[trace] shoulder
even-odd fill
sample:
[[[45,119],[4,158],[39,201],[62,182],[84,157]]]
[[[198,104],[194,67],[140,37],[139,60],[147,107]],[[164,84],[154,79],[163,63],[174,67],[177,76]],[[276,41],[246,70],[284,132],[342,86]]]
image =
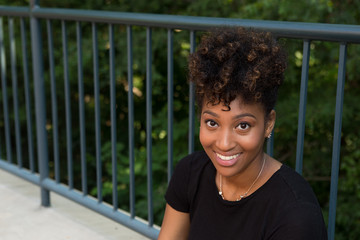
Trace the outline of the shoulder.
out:
[[[198,172],[196,171],[202,168],[209,163],[209,160],[205,151],[198,151],[188,155],[180,160],[176,166],[175,171],[175,172],[180,171],[193,171]]]
[[[168,204],[173,208],[178,211],[185,212],[189,212],[190,204],[197,187],[199,179],[204,169],[210,161],[204,151],[198,151],[200,152],[195,152],[185,157],[179,161],[172,176],[166,193],[165,198]]]
[[[179,180],[183,182],[185,181],[188,182],[190,178],[193,181],[199,178],[203,172],[206,167],[208,167],[211,162],[207,155],[204,151],[198,151],[188,155],[180,160],[176,165],[172,179],[174,179],[174,181]]]
[[[284,189],[288,191],[288,192],[295,202],[306,202],[313,203],[317,205],[318,205],[317,199],[309,183],[299,174],[291,168],[285,165],[283,165],[277,173],[279,176],[279,181],[284,185]]]
[[[327,239],[326,229],[322,212],[316,197],[309,183],[300,175],[288,166],[283,165],[280,170],[276,173],[277,177],[277,183],[279,188],[278,193],[282,195],[282,197],[278,199],[280,207],[277,211],[277,216],[276,225],[273,229],[275,230],[272,236],[277,236],[271,239]]]
[[[321,210],[318,206],[310,202],[304,202],[300,201],[286,207],[278,216],[277,226],[275,226],[273,234],[271,235],[275,237],[270,239],[276,239],[278,240],[283,239],[306,240],[327,240],[327,232]]]

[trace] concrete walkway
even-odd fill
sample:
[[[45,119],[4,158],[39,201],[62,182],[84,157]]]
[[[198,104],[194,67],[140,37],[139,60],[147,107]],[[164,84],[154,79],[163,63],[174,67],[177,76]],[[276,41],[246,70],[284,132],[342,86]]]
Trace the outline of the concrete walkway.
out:
[[[117,223],[82,206],[54,193],[51,193],[51,207],[45,208],[40,206],[40,191],[38,187],[0,169],[0,239],[3,240],[36,240],[64,240],[88,240],[123,239],[138,240],[147,238]]]

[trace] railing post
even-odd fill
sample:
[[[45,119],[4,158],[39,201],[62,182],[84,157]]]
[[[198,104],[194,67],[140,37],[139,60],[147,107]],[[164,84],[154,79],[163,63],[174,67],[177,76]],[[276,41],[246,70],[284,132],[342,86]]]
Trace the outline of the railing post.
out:
[[[147,160],[147,178],[148,200],[148,218],[149,226],[152,227],[153,225],[153,202],[152,165],[152,30],[149,26],[146,30],[146,64],[147,62],[146,69],[146,136],[147,142],[146,140]]]
[[[44,94],[44,75],[42,53],[42,46],[41,35],[40,20],[32,16],[32,10],[39,7],[39,0],[30,0],[30,8],[31,38],[32,58],[33,70],[34,84],[35,100],[36,122],[37,145],[39,166],[40,179],[41,195],[41,206],[50,206],[50,192],[43,187],[43,180],[47,179],[49,174],[48,163],[48,147],[47,143],[46,120],[45,95]]]
[[[190,154],[194,152],[194,148],[195,123],[195,86],[193,82],[190,82],[189,89],[189,131],[188,142],[189,140],[188,147],[188,153]],[[194,53],[196,49],[196,35],[195,31],[191,31],[190,34],[190,53]]]
[[[308,75],[309,68],[310,54],[310,48],[311,40],[304,40],[303,47],[303,58],[301,78],[300,95],[299,109],[298,120],[297,145],[296,158],[296,165],[295,170],[300,174],[302,174],[303,164],[303,150],[304,146],[305,124],[305,120],[307,97]]]
[[[339,175],[340,156],[341,144],[341,138],[342,118],[344,95],[345,76],[346,70],[347,47],[347,43],[340,43],[339,63],[338,72],[337,88],[336,99],[335,114],[334,131],[333,140],[332,163],[331,176],[330,195],[329,208],[328,231],[328,240],[335,240],[336,207],[337,203],[337,198]]]
[[[167,88],[168,94],[168,146],[168,183],[170,180],[172,175],[173,169],[173,118],[174,120],[173,113],[173,95],[174,89],[173,91],[174,70],[173,61],[174,63],[173,47],[173,29],[168,29],[168,59],[167,57],[168,64],[167,68],[168,72],[168,90]]]
[[[6,154],[6,158],[8,162],[8,163],[12,163],[11,141],[9,116],[7,90],[6,92],[7,87],[6,78],[6,61],[5,50],[4,39],[3,24],[3,20],[1,16],[0,21],[0,54],[1,82],[2,89],[3,107],[5,134]]]
[[[133,56],[132,33],[132,28],[129,24],[127,27],[127,57],[128,61],[127,65],[128,73],[128,110],[129,108],[128,117],[128,126],[129,132],[128,130],[129,140],[129,167],[130,171],[129,182],[130,182],[129,186],[130,190],[129,189],[130,212],[131,218],[135,218],[135,172],[134,167],[135,169],[134,143],[134,108],[133,85]]]

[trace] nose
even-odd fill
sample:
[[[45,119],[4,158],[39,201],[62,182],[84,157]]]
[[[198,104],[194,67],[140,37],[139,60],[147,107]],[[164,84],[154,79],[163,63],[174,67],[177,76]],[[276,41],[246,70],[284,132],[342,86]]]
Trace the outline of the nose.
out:
[[[216,142],[217,147],[219,150],[224,152],[232,150],[236,146],[236,142],[234,138],[236,136],[234,136],[232,131],[227,129],[223,129],[218,136],[218,138]]]

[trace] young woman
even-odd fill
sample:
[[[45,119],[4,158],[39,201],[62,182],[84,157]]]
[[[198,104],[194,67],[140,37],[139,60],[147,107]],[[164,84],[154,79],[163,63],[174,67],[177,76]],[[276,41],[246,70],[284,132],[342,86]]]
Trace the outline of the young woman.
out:
[[[326,231],[321,209],[311,188],[303,178],[290,168],[264,153],[263,148],[266,138],[270,138],[276,119],[276,113],[273,109],[276,101],[278,88],[283,80],[283,73],[286,67],[286,55],[270,33],[259,32],[242,28],[224,28],[204,36],[196,52],[189,57],[189,78],[196,86],[197,102],[200,112],[200,141],[205,151],[196,152],[179,161],[165,196],[167,203],[159,239],[207,239],[274,239],[279,240],[300,239],[309,240],[327,239]]]

